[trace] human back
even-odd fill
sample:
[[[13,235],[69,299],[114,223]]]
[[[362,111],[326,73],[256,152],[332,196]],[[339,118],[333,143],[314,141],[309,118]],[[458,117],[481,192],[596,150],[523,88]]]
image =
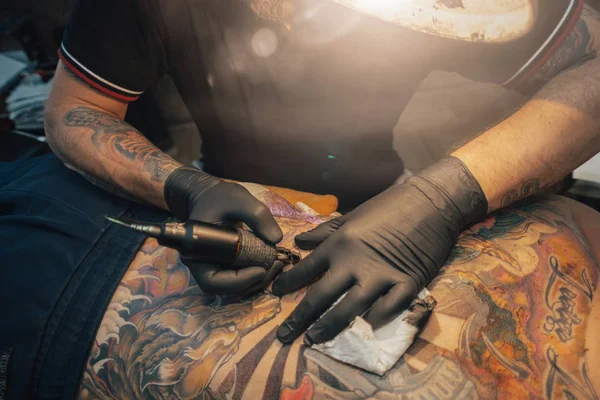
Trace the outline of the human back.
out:
[[[203,294],[190,279],[188,270],[178,262],[176,253],[148,239],[131,264],[112,299],[96,337],[80,388],[80,397],[155,398],[174,396],[180,398],[279,398],[283,399],[338,398],[462,398],[595,397],[592,362],[599,356],[589,342],[595,339],[588,323],[598,277],[598,242],[600,215],[587,207],[562,197],[551,197],[497,213],[464,232],[445,266],[429,288],[438,303],[430,319],[402,360],[382,377],[342,364],[306,347],[300,339],[291,345],[282,345],[275,337],[276,329],[307,292],[303,290],[280,299],[266,292],[250,299],[237,299]],[[284,232],[283,246],[293,246],[293,236],[314,226],[320,218],[295,211],[285,200],[271,192],[264,192],[261,199],[272,209],[284,210],[277,219]]]

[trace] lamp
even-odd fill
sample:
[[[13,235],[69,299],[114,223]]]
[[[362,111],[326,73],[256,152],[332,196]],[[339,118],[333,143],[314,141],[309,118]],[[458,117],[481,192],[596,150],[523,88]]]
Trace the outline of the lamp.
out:
[[[362,13],[367,14],[382,20],[415,30],[439,36],[474,42],[500,43],[515,40],[530,32],[534,19],[534,10],[530,0],[379,0],[335,0],[336,2]]]

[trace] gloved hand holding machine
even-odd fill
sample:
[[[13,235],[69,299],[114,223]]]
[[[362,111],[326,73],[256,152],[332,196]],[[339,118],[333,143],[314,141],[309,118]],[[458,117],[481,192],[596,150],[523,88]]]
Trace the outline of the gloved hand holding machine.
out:
[[[298,236],[295,242],[302,248],[311,250],[330,237],[327,242],[303,261],[291,250],[268,244],[247,230],[191,220],[184,223],[148,224],[110,218],[114,222],[119,223],[158,239],[160,244],[180,250],[183,261],[193,259],[191,271],[195,272],[194,263],[218,264],[222,270],[236,271],[246,268],[264,268],[268,272],[261,281],[235,294],[249,295],[265,288],[274,280],[273,293],[279,296],[289,293],[309,284],[329,269],[331,273],[319,281],[306,295],[303,301],[279,328],[278,337],[283,343],[290,343],[308,328],[305,343],[337,359],[381,375],[392,367],[407,349],[435,305],[425,288],[435,276],[461,230],[485,213],[487,204],[481,190],[460,161],[452,157],[442,161],[443,169],[436,165],[409,179],[406,183],[393,187],[348,214],[323,224],[311,231]],[[358,281],[360,289],[368,291],[370,300],[356,305],[353,286],[345,282]],[[417,226],[397,212],[400,207],[410,208],[413,216],[418,215],[428,222]],[[352,226],[361,236],[357,243],[335,239]],[[341,315],[349,315],[347,320],[332,324],[330,313],[340,307]],[[375,224],[373,210],[382,210],[388,223]],[[279,276],[285,264],[298,262],[296,266]],[[203,176],[200,171],[183,171],[189,176]],[[380,254],[386,254],[386,262],[375,262]],[[412,237],[419,237],[420,241],[405,241],[413,231]],[[330,248],[330,260],[326,260],[324,250]],[[349,308],[360,309],[358,313],[345,311]],[[385,302],[376,302],[381,297]]]
[[[184,223],[147,223],[108,217],[106,219],[158,239],[159,244],[179,251],[183,257],[193,258],[195,262],[216,264],[228,266],[232,269],[241,269],[246,267],[261,266],[267,271],[267,275],[263,281],[247,290],[245,294],[250,294],[264,288],[273,281],[286,264],[294,264],[300,260],[299,254],[288,249],[267,244],[249,231],[241,228],[233,228],[220,225],[190,220]]]
[[[176,223],[151,224],[106,217],[113,222],[123,225],[158,239],[159,244],[178,250],[182,261],[188,268],[202,290],[212,294],[248,295],[265,288],[277,275],[285,265],[299,260],[299,256],[287,249],[274,246],[282,237],[281,230],[266,207],[241,185],[224,181],[191,167],[181,167],[170,174],[165,184],[164,195],[170,210],[177,219],[187,222]],[[254,232],[230,226],[240,221],[247,223]]]

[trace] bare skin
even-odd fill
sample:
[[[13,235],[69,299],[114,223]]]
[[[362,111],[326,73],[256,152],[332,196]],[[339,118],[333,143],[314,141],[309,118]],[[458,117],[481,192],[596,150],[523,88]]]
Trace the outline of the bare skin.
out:
[[[600,214],[578,203],[557,196],[500,213],[464,232],[440,275],[429,287],[438,304],[428,323],[402,360],[382,378],[332,360],[306,347],[300,339],[288,347],[276,341],[275,330],[306,294],[306,289],[278,299],[267,292],[252,299],[241,300],[204,295],[198,291],[186,268],[177,262],[177,254],[149,239],[130,266],[111,302],[96,337],[80,389],[81,398],[321,399],[369,399],[560,398],[597,399],[600,392],[597,378],[599,353],[597,336],[599,295],[597,291],[600,251]],[[293,236],[313,227],[315,223],[298,214],[278,220],[285,234],[282,245],[293,246]],[[261,199],[272,208],[284,202],[277,195]]]

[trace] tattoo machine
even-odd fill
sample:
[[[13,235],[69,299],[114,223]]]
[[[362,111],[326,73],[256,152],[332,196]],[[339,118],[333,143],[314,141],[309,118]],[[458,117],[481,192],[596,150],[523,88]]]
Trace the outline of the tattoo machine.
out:
[[[286,248],[269,245],[247,230],[238,228],[234,228],[203,222],[190,220],[184,223],[150,223],[126,220],[107,216],[107,220],[145,234],[158,240],[159,244],[175,249],[186,255],[193,255],[196,261],[213,264],[228,265],[237,268],[242,268],[252,266],[261,266],[268,271],[276,260],[287,264],[294,264],[300,260],[300,255]]]

